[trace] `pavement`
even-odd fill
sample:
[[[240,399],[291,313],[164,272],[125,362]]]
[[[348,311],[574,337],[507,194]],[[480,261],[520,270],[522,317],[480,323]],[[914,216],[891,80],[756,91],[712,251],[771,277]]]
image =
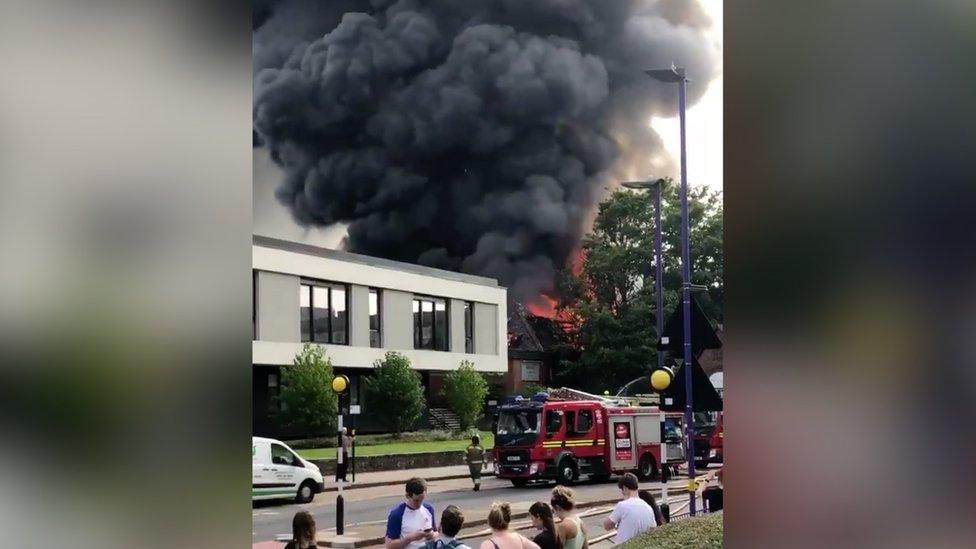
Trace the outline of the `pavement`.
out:
[[[469,479],[469,470],[467,465],[458,465],[456,466],[436,467],[362,473],[357,474],[355,482],[351,481],[353,477],[350,472],[346,477],[351,480],[345,484],[344,490],[350,490],[404,483],[407,479],[415,476],[429,480]],[[338,489],[333,476],[326,476],[326,485],[325,492],[334,492]],[[482,478],[495,476],[490,468],[482,472]]]
[[[525,519],[528,507],[535,501],[548,501],[552,483],[533,484],[520,488],[513,487],[509,481],[491,476],[483,477],[481,491],[473,492],[467,473],[467,466],[455,466],[358,474],[354,489],[344,489],[345,511],[345,537],[357,539],[356,546],[381,545],[385,529],[386,517],[390,509],[403,500],[403,484],[409,477],[420,476],[428,481],[428,499],[439,513],[448,504],[458,505],[464,512],[466,519],[461,535],[471,547],[488,537],[484,530],[489,507],[493,501],[507,501],[512,505],[514,526],[530,528],[524,534],[530,537],[534,535]],[[254,502],[252,516],[252,541],[254,549],[280,549],[284,544],[275,540],[290,537],[291,519],[298,510],[311,512],[319,528],[318,537],[321,546],[343,546],[336,537],[335,492],[320,494],[310,504],[295,504],[287,500],[274,502]],[[599,524],[620,495],[615,483],[584,480],[573,487],[582,508],[597,514],[584,516],[584,523],[593,535],[605,534]],[[668,484],[673,510],[677,496],[688,480],[679,476]],[[643,485],[657,493],[661,483],[654,482]],[[330,484],[326,490],[336,488]]]

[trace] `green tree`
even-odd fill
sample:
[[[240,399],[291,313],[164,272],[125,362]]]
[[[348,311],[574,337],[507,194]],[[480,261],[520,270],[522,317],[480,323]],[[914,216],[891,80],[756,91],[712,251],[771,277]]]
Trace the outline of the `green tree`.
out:
[[[386,353],[385,358],[375,362],[373,375],[365,379],[364,385],[369,406],[387,428],[397,436],[410,427],[419,419],[426,404],[419,372],[411,368],[409,359],[400,353],[391,351]]]
[[[654,192],[616,191],[600,205],[592,231],[583,240],[583,264],[578,274],[563,272],[560,284],[563,297],[559,304],[560,312],[573,326],[572,341],[580,351],[579,360],[562,364],[560,381],[566,385],[592,391],[615,390],[625,383],[647,372],[656,361],[654,263]],[[722,322],[723,291],[722,205],[717,193],[701,187],[689,190],[690,248],[692,283],[709,289],[696,295],[704,311],[714,322]],[[662,194],[663,255],[665,316],[669,315],[678,303],[681,284],[680,206],[676,184],[666,179]]]
[[[297,429],[308,435],[321,435],[335,430],[338,406],[337,397],[330,387],[334,376],[331,362],[324,354],[322,348],[316,345],[306,344],[295,357],[292,365],[281,368],[281,384],[278,399],[280,406],[276,415],[282,425],[289,428]]]
[[[461,431],[466,430],[474,424],[483,411],[484,404],[488,391],[488,384],[482,375],[474,369],[474,363],[465,360],[461,362],[458,369],[450,372],[445,378],[445,386],[443,392],[451,408],[458,417]]]

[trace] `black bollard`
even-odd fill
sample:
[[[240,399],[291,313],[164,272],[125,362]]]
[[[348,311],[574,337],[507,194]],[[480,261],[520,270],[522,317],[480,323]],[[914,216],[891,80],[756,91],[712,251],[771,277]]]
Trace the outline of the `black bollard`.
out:
[[[343,527],[344,519],[344,499],[341,494],[337,496],[336,505],[336,531],[337,535],[344,535],[344,525]]]

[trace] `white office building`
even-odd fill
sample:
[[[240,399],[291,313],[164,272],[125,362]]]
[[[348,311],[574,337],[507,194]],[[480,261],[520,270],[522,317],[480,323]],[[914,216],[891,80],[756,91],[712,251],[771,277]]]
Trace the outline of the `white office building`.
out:
[[[352,404],[359,404],[362,410],[361,426],[369,430],[369,403],[365,401],[361,380],[388,351],[394,350],[406,355],[421,375],[430,406],[437,404],[444,374],[467,359],[481,372],[503,374],[507,371],[506,290],[495,280],[254,235],[252,253],[254,301],[253,382],[253,427],[256,435],[299,435],[280,432],[270,420],[280,380],[279,367],[290,364],[307,341],[323,346],[336,371],[350,377]]]

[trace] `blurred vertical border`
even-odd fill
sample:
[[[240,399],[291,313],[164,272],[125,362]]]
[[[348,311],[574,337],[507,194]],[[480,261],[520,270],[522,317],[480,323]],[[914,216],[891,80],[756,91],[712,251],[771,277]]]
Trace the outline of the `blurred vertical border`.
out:
[[[0,219],[0,319],[3,358],[0,373],[0,545],[84,547],[242,547],[251,542],[247,441],[250,430],[250,333],[251,127],[250,6],[248,2],[11,0],[0,6]]]
[[[971,547],[974,533],[974,399],[976,392],[973,336],[976,332],[976,173],[974,169],[976,5],[962,1],[910,2],[901,1],[783,2],[746,0],[726,9],[725,66],[726,393],[726,496],[725,539],[727,547]]]

